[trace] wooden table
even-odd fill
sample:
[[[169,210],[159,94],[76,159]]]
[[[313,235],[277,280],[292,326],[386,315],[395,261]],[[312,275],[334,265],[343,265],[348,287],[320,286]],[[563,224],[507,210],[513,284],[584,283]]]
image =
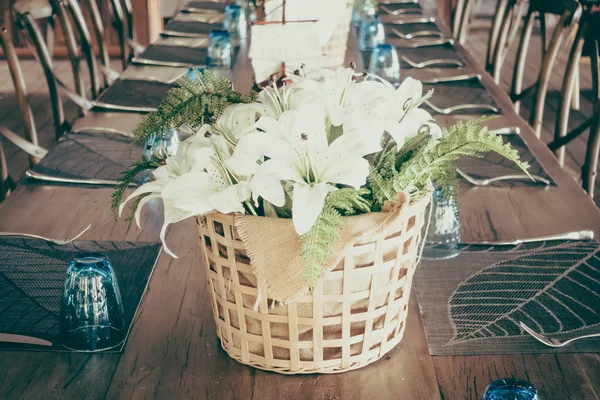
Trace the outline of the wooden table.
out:
[[[480,399],[487,384],[493,380],[510,376],[527,379],[537,386],[543,399],[597,399],[600,392],[600,358],[597,354],[517,355],[433,357],[429,353],[414,293],[411,300],[407,329],[402,342],[380,361],[359,370],[333,375],[284,376],[247,367],[229,358],[218,343],[193,219],[173,226],[168,235],[169,246],[180,258],[174,259],[165,254],[161,256],[137,316],[123,354],[90,354],[34,352],[2,352],[0,358],[0,399],[77,398],[111,398],[300,399]],[[472,188],[465,184],[460,187],[462,238],[467,241],[488,240],[505,240],[589,229],[600,235],[600,212],[575,181],[562,170],[549,150],[534,135],[532,129],[512,111],[510,100],[465,50],[457,46],[467,63],[484,76],[483,81],[512,124],[520,127],[522,136],[534,154],[556,182],[556,187]],[[21,185],[0,207],[0,230],[29,232],[56,238],[68,237],[89,224],[94,224],[82,239],[107,240],[156,240],[162,221],[161,205],[151,202],[144,211],[142,231],[134,227],[128,233],[124,221],[115,221],[109,208],[111,189]],[[233,72],[236,90],[249,92],[252,73],[247,60],[243,56]],[[444,124],[450,123],[453,118],[445,117]]]

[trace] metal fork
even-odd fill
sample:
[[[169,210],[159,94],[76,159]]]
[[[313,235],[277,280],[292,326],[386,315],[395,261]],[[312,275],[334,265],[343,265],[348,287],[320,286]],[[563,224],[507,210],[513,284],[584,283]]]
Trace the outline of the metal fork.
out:
[[[165,30],[160,33],[162,36],[169,37],[193,38],[206,38],[209,36],[206,34],[198,33],[182,32],[169,30]]]
[[[437,77],[430,79],[425,79],[421,81],[422,83],[431,84],[441,83],[454,82],[473,80],[480,80],[482,75],[475,73],[470,73],[468,74],[459,75],[453,76]]]
[[[182,67],[193,68],[197,67],[204,68],[202,65],[198,66],[188,63],[177,62],[173,62],[154,60],[136,57],[133,57],[131,62],[135,64],[146,65],[162,66],[171,67]]]
[[[405,56],[401,56],[402,60],[414,68],[420,69],[429,67],[433,66],[446,65],[451,65],[459,67],[463,67],[466,65],[462,61],[458,60],[450,59],[434,59],[421,62],[415,62],[411,60]]]
[[[573,337],[569,339],[565,340],[555,338],[551,338],[538,333],[533,330],[521,321],[519,321],[520,326],[529,334],[534,338],[544,344],[548,346],[557,348],[566,346],[572,342],[583,339],[596,337],[600,337],[600,333],[589,334]]]
[[[77,184],[91,185],[98,186],[114,186],[118,184],[118,181],[114,180],[94,179],[65,178],[42,174],[38,173],[34,171],[28,170],[25,174],[27,178],[41,181],[62,183]],[[138,186],[134,183],[130,183],[129,186]]]
[[[486,186],[494,182],[506,180],[530,180],[532,179],[536,182],[542,183],[547,186],[551,185],[551,182],[547,179],[537,175],[515,174],[499,176],[491,178],[481,179],[475,178],[461,170],[462,169],[457,168],[456,170],[459,175],[472,184],[476,186]]]
[[[433,104],[427,99],[424,103],[436,112],[440,114],[448,115],[453,113],[457,111],[466,110],[483,110],[490,111],[494,113],[498,113],[500,112],[498,108],[492,105],[486,104],[463,104],[445,108],[438,107]]]
[[[80,237],[91,228],[91,224],[78,234],[72,238],[68,239],[53,239],[37,235],[24,233],[10,232],[0,232],[0,237],[22,237],[39,239],[58,245],[65,245],[70,243],[74,241]]]
[[[445,37],[444,36],[442,32],[437,31],[433,31],[429,30],[421,31],[405,34],[401,32],[397,29],[395,28],[391,28],[392,32],[402,39],[410,40],[411,39],[419,37],[424,37],[435,36],[441,38]]]
[[[514,245],[514,246],[525,243],[530,243],[547,241],[566,240],[570,240],[585,241],[594,239],[594,232],[590,230],[580,230],[582,231],[577,231],[545,236],[523,239],[518,239],[510,241],[490,241],[468,242],[460,242],[464,245],[496,245],[500,246],[509,245]]]

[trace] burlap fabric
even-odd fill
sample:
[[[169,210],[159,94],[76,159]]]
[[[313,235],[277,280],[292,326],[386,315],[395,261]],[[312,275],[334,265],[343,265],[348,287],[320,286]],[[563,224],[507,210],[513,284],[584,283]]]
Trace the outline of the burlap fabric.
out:
[[[334,242],[327,270],[311,294],[308,290],[302,274],[304,263],[300,256],[300,243],[291,220],[248,216],[212,214],[197,221],[218,335],[225,350],[238,361],[260,368],[285,373],[339,372],[360,367],[378,359],[397,344],[402,337],[412,279],[420,249],[420,235],[429,198],[410,203],[407,195],[401,194],[395,204],[389,204],[385,212],[343,218],[339,238]]]

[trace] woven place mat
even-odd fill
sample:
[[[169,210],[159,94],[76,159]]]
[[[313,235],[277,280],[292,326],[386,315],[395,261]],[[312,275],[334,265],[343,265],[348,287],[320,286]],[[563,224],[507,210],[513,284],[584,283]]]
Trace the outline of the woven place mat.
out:
[[[437,32],[441,34],[441,32],[435,23],[418,23],[405,25],[401,24],[386,23],[384,26],[386,37],[393,38],[399,35],[393,31],[396,30],[404,35],[413,34],[420,32],[427,31]],[[436,37],[434,36],[429,36],[429,38]]]
[[[457,166],[464,172],[474,178],[479,179],[485,179],[508,175],[523,174],[516,164],[493,152],[488,152],[481,159],[475,158],[464,157],[459,160]],[[529,174],[536,175],[542,177],[554,183],[552,179],[528,148],[520,136],[516,135],[502,135],[504,141],[510,143],[513,148],[517,150],[522,161],[526,162],[530,165]],[[508,187],[536,185],[541,184],[535,182],[530,179],[524,179],[520,180],[506,180],[493,182],[488,186],[501,187]]]
[[[446,260],[423,260],[416,272],[415,279],[418,301],[431,355],[468,355],[571,352],[600,352],[600,338],[578,341],[561,348],[551,348],[540,343],[520,328],[519,321],[523,322],[534,330],[547,335],[568,338],[576,335],[600,331],[600,244],[595,241],[551,241],[508,246],[470,245],[464,247],[457,257]]]
[[[176,86],[172,84],[167,84],[155,81],[137,80],[127,80],[117,80],[108,88],[102,93],[98,100],[105,103],[125,106],[142,107],[157,107],[168,91]]]
[[[144,150],[143,146],[137,145],[130,151],[131,138],[113,133],[82,133],[71,133],[64,135],[42,160],[33,168],[35,172],[46,175],[63,178],[88,179],[116,180],[120,177],[120,173],[140,158]],[[27,183],[41,183],[45,185],[51,182],[27,180]],[[139,184],[142,176],[138,176],[134,181]],[[62,185],[66,183],[55,183]]]
[[[403,60],[402,55],[415,63],[424,62],[435,59],[447,59],[451,60],[462,61],[462,59],[451,44],[443,44],[445,45],[427,47],[413,48],[403,48],[397,50],[400,61],[403,68],[413,68]],[[456,66],[448,65],[445,67],[456,68]],[[435,66],[436,68],[444,66]]]
[[[209,50],[205,47],[195,47],[167,45],[149,45],[141,55],[140,58],[149,60],[171,62],[185,63],[193,65],[201,66],[206,64],[206,58]]]
[[[155,266],[161,247],[160,243],[150,242],[75,241],[67,245],[58,246],[39,239],[0,239],[0,333],[30,336],[50,341],[53,345],[49,347],[16,343],[0,342],[0,350],[69,351],[60,344],[60,307],[68,263],[77,254],[88,252],[98,252],[108,256],[114,269],[122,297],[125,324],[128,336],[135,315]],[[121,346],[106,352],[121,352],[125,345],[125,341]]]
[[[422,7],[417,3],[379,3],[378,5],[379,13],[383,14],[398,15],[413,15],[422,13]]]
[[[209,23],[197,21],[182,21],[172,20],[165,26],[165,30],[186,33],[192,33],[209,34],[213,30],[219,30],[223,29],[223,25],[218,23]]]
[[[429,101],[439,108],[445,108],[465,104],[484,104],[498,107],[486,88],[482,85],[478,79],[472,79],[468,80],[433,84],[423,84],[423,91],[434,90],[433,96]],[[484,114],[493,112],[483,109],[467,109],[454,112],[457,114]],[[434,114],[436,112],[424,104],[423,107]]]
[[[193,1],[186,3],[184,7],[189,8],[209,10],[219,11],[220,12],[224,12],[226,7],[228,3],[224,2],[202,1]]]

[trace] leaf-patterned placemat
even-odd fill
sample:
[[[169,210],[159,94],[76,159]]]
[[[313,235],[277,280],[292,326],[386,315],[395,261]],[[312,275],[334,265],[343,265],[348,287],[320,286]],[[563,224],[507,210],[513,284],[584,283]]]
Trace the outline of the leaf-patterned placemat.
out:
[[[64,135],[42,160],[32,170],[41,174],[65,178],[117,180],[120,176],[121,172],[125,170],[133,163],[140,158],[144,150],[142,146],[138,145],[131,149],[131,138],[115,133],[106,133],[98,132],[90,133],[83,132],[79,133],[71,133]],[[134,182],[138,183],[142,180],[139,175]],[[37,181],[27,180],[28,185]]]
[[[36,239],[20,239],[8,238],[0,240],[0,333],[30,336],[50,341],[54,346],[48,347],[15,343],[0,342],[0,349],[4,350],[69,351],[60,344],[59,318],[63,287],[69,262],[78,253],[97,252],[108,255],[116,275],[123,301],[125,326],[130,330],[134,316],[144,293],[162,246],[157,242],[77,241],[60,246]],[[125,341],[119,348],[110,350],[110,352],[120,352],[125,345]]]
[[[561,348],[551,348],[542,344],[523,331],[519,325],[519,320],[538,332],[553,336],[564,337],[585,333],[600,332],[600,244],[595,241],[551,241],[508,246],[470,245],[464,247],[456,258],[445,260],[422,260],[415,276],[417,297],[431,355],[467,355],[572,352],[600,352],[600,339],[582,340]]]
[[[524,175],[523,171],[519,169],[517,165],[494,152],[490,152],[485,154],[483,158],[476,158],[462,157],[458,162],[458,168],[465,173],[476,179],[486,179],[511,175]],[[517,150],[522,161],[527,162],[530,166],[529,173],[546,179],[554,185],[554,182],[547,172],[528,148],[522,138],[518,135],[502,135],[504,141],[510,143],[513,148]],[[490,184],[488,186],[499,187],[508,187],[538,185],[545,185],[545,183],[534,181],[528,178],[497,181]],[[465,182],[466,186],[470,184]]]

